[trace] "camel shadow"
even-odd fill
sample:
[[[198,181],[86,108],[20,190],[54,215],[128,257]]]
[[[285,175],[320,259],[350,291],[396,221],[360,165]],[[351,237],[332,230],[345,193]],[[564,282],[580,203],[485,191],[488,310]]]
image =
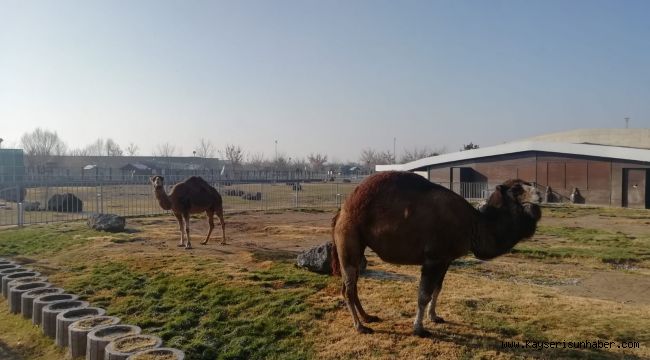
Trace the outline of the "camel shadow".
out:
[[[247,247],[247,249],[251,254],[254,260],[259,261],[281,261],[294,260],[300,252],[285,250],[281,250],[249,244]]]
[[[402,274],[381,270],[376,270],[366,269],[361,275],[362,277],[375,279],[382,280],[386,280],[402,282],[413,282],[418,281],[416,277],[409,275]]]
[[[8,346],[2,341],[0,341],[0,359],[7,360],[20,360],[23,358],[20,356],[16,353]]]
[[[538,359],[592,359],[615,360],[642,360],[646,357],[631,354],[611,352],[604,349],[542,348],[532,348],[532,342],[541,342],[541,339],[529,339],[529,348],[526,347],[526,340],[514,340],[507,337],[500,338],[496,336],[480,334],[482,330],[465,324],[447,321],[442,325],[427,325],[430,335],[424,338],[433,342],[443,342],[452,343],[460,347],[465,348],[470,352],[475,352],[479,350],[490,350],[513,355],[517,358]],[[390,330],[374,330],[378,334],[410,336],[416,336],[409,332],[405,332]],[[469,328],[471,333],[460,333],[456,331],[462,328]],[[573,339],[566,339],[567,343],[580,341]],[[517,342],[520,346],[511,346]],[[563,339],[554,341],[565,341]]]

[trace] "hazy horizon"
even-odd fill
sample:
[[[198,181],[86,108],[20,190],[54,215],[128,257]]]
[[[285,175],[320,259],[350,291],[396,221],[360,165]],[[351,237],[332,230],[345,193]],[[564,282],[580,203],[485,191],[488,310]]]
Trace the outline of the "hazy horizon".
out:
[[[139,145],[140,155],[150,155],[160,143],[172,143],[188,157],[204,137],[221,149],[227,144],[240,145],[246,152],[263,153],[271,160],[276,150],[290,157],[304,157],[310,153],[327,154],[332,161],[358,161],[361,149],[392,150],[395,137],[397,153],[416,147],[455,151],[468,142],[486,146],[542,134],[581,128],[623,128],[625,116],[630,118],[630,128],[650,128],[650,1],[547,1],[541,2],[393,1],[195,1],[182,3],[170,1],[107,2],[49,1],[16,2],[0,0],[0,134],[3,148],[17,146],[22,135],[38,127],[55,131],[72,148],[81,148],[100,138],[112,138],[124,149],[130,142]]]

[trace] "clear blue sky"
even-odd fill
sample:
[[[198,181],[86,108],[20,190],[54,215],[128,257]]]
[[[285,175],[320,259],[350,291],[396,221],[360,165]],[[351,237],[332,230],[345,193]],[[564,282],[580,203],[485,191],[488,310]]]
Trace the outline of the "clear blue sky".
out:
[[[72,147],[82,147],[99,137],[111,137],[124,147],[131,141],[139,145],[142,154],[149,154],[159,143],[172,142],[188,156],[203,136],[221,147],[226,143],[240,144],[246,151],[261,151],[273,158],[274,140],[278,139],[278,151],[290,156],[303,156],[311,152],[325,153],[337,160],[356,160],[363,147],[392,151],[393,137],[397,137],[397,151],[415,146],[455,150],[469,141],[485,146],[543,133],[590,127],[624,127],[623,117],[629,116],[633,127],[650,127],[650,1],[303,1],[241,1],[0,1],[0,137],[5,139],[4,147],[17,144],[21,135],[38,127],[54,130]]]

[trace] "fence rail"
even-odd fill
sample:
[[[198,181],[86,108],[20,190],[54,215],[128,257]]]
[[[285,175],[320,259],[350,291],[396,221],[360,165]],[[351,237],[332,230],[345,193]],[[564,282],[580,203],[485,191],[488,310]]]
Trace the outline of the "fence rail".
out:
[[[107,213],[131,217],[163,214],[169,212],[160,208],[148,178],[143,176],[123,181],[95,182],[89,180],[26,182],[18,184],[0,185],[0,226],[46,223],[87,219],[91,215],[97,213]],[[285,182],[279,183],[247,181],[213,180],[209,182],[222,194],[224,211],[229,212],[256,210],[278,210],[296,208],[339,208],[361,179],[356,179],[343,182]],[[483,183],[448,183],[442,185],[453,190],[469,200],[483,199],[489,196],[491,187]],[[164,177],[168,194],[172,186],[186,177]]]

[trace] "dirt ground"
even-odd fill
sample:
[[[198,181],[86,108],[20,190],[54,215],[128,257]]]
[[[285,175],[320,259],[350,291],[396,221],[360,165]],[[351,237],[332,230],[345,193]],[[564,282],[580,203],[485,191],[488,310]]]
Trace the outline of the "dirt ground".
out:
[[[221,230],[217,224],[208,245],[200,245],[208,231],[207,221],[201,217],[192,219],[192,242],[194,249],[189,251],[193,256],[208,256],[234,263],[251,264],[251,254],[266,254],[272,257],[292,258],[301,252],[331,239],[330,223],[333,213],[327,212],[292,212],[260,213],[251,212],[231,216],[227,221],[227,245],[218,244],[221,239]],[[530,272],[560,273],[564,275],[575,275],[566,279],[565,283],[552,284],[564,294],[627,303],[650,304],[650,269],[634,269],[634,273],[619,271],[615,269],[603,269],[562,262],[538,262],[514,256],[503,256],[487,262],[481,262],[481,266],[487,274],[491,271]],[[111,250],[144,252],[173,249],[177,244],[172,240],[177,232],[176,221],[171,217],[161,217],[153,220],[147,219],[134,219],[132,223],[135,227],[156,228],[156,231],[144,231],[142,237],[143,241],[113,246]],[[548,218],[543,221],[544,225],[594,228],[612,231],[622,231],[637,235],[650,233],[647,224],[628,219],[615,219],[593,215],[572,219]],[[418,267],[403,266],[395,268],[393,272],[378,271],[371,268],[365,276],[370,278],[418,281]],[[372,265],[382,266],[382,261],[368,249],[367,254]],[[159,231],[164,233],[164,239],[156,238],[147,235]]]
[[[424,323],[433,333],[433,338],[423,339],[412,336],[412,322],[415,314],[419,267],[386,264],[368,250],[369,269],[359,282],[360,299],[369,313],[379,315],[381,322],[370,324],[376,331],[375,335],[357,335],[352,328],[351,318],[341,299],[338,282],[334,281],[311,300],[313,306],[335,308],[320,319],[314,319],[308,331],[318,358],[331,359],[379,358],[383,359],[406,358],[589,358],[596,353],[600,358],[631,359],[650,358],[650,350],[644,342],[649,332],[637,329],[636,319],[650,318],[650,270],[643,266],[620,267],[589,260],[571,259],[533,259],[513,253],[485,263],[468,256],[450,268],[439,301],[438,313],[448,321],[444,324]],[[301,251],[331,239],[330,224],[333,212],[309,211],[280,211],[231,214],[227,216],[227,245],[220,245],[221,229],[217,225],[208,245],[201,245],[208,228],[206,218],[194,217],[191,225],[193,251],[176,247],[179,237],[178,226],[172,216],[127,219],[132,238],[128,242],[116,243],[100,237],[85,252],[74,255],[91,258],[124,259],[136,262],[159,262],[161,266],[173,266],[175,272],[193,271],[190,267],[184,268],[185,259],[207,259],[236,268],[264,268],[273,261],[294,259]],[[580,340],[600,334],[602,340],[621,332],[611,327],[632,325],[628,338],[641,336],[642,348],[634,352],[622,351],[607,353],[513,351],[499,348],[501,341],[518,340],[522,341],[541,334],[551,339]],[[546,226],[598,228],[640,236],[648,234],[648,219],[587,214],[575,217],[544,217],[541,223]],[[61,263],[66,263],[66,253],[39,261],[39,268],[56,283]],[[11,355],[11,345],[0,344],[0,359],[19,359]],[[530,325],[511,334],[508,329],[523,321]],[[549,237],[537,236],[531,241],[557,241]],[[551,307],[556,313],[539,315]],[[506,314],[496,321],[493,314]]]

